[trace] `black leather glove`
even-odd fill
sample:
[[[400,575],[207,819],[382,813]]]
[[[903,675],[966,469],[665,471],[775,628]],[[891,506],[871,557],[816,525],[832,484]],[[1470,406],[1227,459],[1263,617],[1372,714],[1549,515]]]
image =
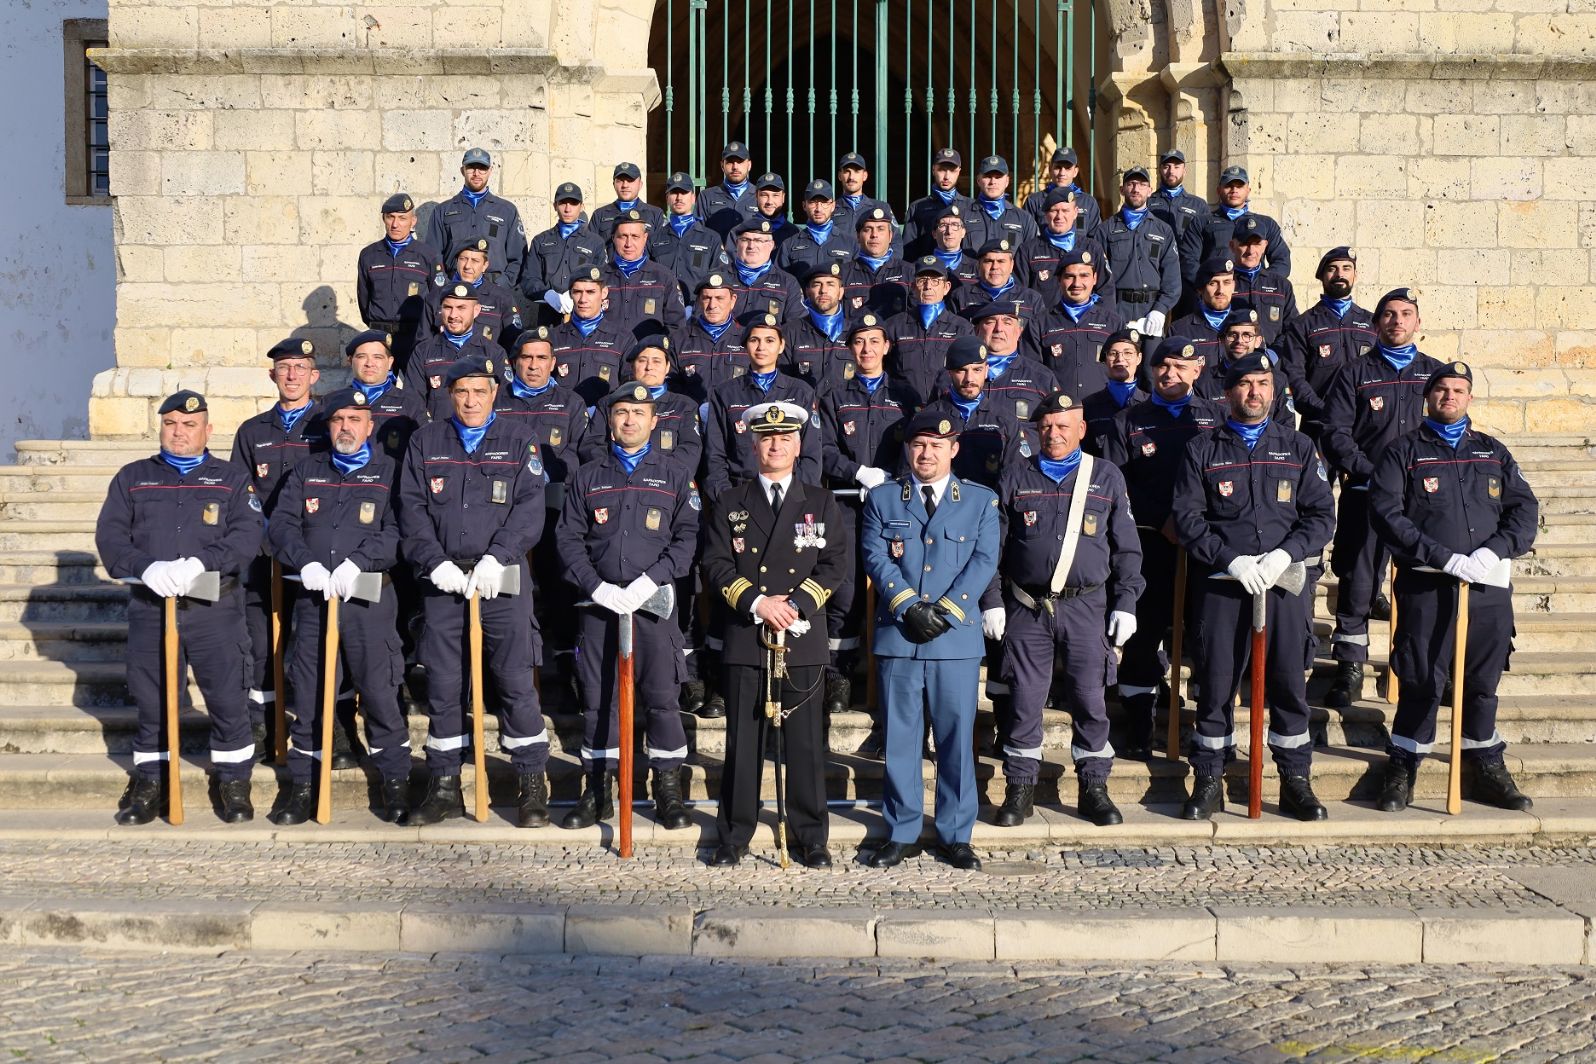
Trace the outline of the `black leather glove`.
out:
[[[951,629],[950,623],[930,603],[918,602],[906,610],[903,616],[904,634],[912,643],[919,644],[927,643]]]

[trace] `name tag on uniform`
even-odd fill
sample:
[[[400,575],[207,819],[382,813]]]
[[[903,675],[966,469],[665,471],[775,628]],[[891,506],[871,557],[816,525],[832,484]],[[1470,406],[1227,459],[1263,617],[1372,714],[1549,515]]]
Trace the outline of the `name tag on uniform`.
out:
[[[652,532],[661,529],[662,513],[660,509],[656,508],[649,508],[646,513],[645,518],[645,527]]]
[[[1086,513],[1083,518],[1082,531],[1085,536],[1095,537],[1098,533],[1098,519],[1096,514]]]
[[[503,504],[507,502],[508,498],[508,484],[502,479],[493,479],[491,489],[491,502],[498,504]]]
[[[202,521],[205,525],[212,526],[216,526],[219,522],[220,508],[219,503],[215,502],[206,503],[202,511]]]
[[[1290,481],[1284,480],[1277,480],[1276,493],[1277,501],[1283,503],[1292,501],[1292,485]]]
[[[364,525],[369,525],[374,523],[376,515],[376,506],[374,501],[363,501],[360,505],[358,516],[359,522]]]
[[[674,432],[669,430],[665,430],[660,433],[660,446],[662,450],[671,450],[674,446]]]
[[[643,305],[644,313],[648,315],[652,315],[656,313],[657,301],[653,298],[649,298],[644,301]]]

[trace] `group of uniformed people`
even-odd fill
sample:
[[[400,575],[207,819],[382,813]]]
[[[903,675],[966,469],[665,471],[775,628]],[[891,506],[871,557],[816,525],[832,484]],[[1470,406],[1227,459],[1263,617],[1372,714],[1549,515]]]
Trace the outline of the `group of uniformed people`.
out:
[[[1537,502],[1505,447],[1469,426],[1470,368],[1420,353],[1419,294],[1396,288],[1366,311],[1354,302],[1357,255],[1339,246],[1319,260],[1320,299],[1299,312],[1280,226],[1249,207],[1246,171],[1224,169],[1215,207],[1187,188],[1181,152],[1126,170],[1111,214],[1079,187],[1073,149],[1053,154],[1046,184],[1017,207],[1006,159],[982,158],[967,197],[957,150],[935,152],[929,190],[902,218],[867,194],[868,162],[850,151],[835,175],[803,185],[800,215],[789,218],[785,180],[755,171],[747,144],[724,147],[718,185],[669,175],[664,211],[643,201],[639,167],[614,168],[615,199],[589,212],[576,184],[555,188],[556,224],[528,239],[515,206],[490,192],[491,157],[475,147],[462,158],[463,190],[433,210],[425,239],[406,193],[381,204],[384,236],[360,253],[359,306],[368,328],[346,344],[350,385],[318,400],[312,344],[290,338],[268,352],[278,403],[238,428],[231,463],[209,455],[205,397],[182,391],[161,404],[161,452],[118,475],[101,514],[98,547],[112,576],[134,580],[130,622],[177,596],[183,654],[206,697],[225,820],[250,818],[249,772],[269,704],[291,697],[288,778],[271,816],[288,825],[310,817],[314,761],[351,753],[320,749],[315,717],[322,598],[339,597],[344,695],[357,695],[386,820],[423,824],[462,814],[467,602],[479,598],[488,701],[518,778],[517,823],[548,823],[547,734],[532,671],[551,659],[574,684],[585,713],[582,796],[560,822],[574,828],[614,815],[618,636],[631,625],[655,812],[667,829],[688,826],[679,773],[690,752],[680,712],[729,717],[716,865],[739,861],[757,824],[767,730],[782,726],[795,854],[808,866],[827,865],[824,766],[829,715],[852,705],[851,674],[874,667],[880,695],[862,754],[885,758],[889,842],[870,860],[889,867],[918,849],[926,740],[937,759],[936,834],[946,860],[978,868],[969,840],[977,808],[974,729],[983,659],[1007,786],[994,822],[1014,826],[1033,814],[1048,704],[1070,712],[1080,814],[1100,826],[1121,822],[1106,785],[1115,757],[1148,758],[1157,744],[1173,628],[1181,627],[1194,664],[1195,723],[1185,749],[1195,774],[1184,817],[1205,819],[1222,806],[1221,771],[1234,756],[1234,695],[1247,672],[1255,604],[1266,618],[1268,738],[1286,814],[1318,820],[1305,675],[1313,661],[1312,604],[1326,546],[1337,584],[1332,708],[1361,696],[1370,617],[1387,615],[1382,576],[1396,562],[1394,667],[1402,681],[1379,807],[1401,809],[1433,740],[1459,583],[1472,585],[1463,749],[1473,795],[1501,807],[1528,808],[1504,766],[1493,691],[1511,649],[1510,560],[1532,546]],[[132,623],[128,681],[142,720],[120,821],[146,823],[159,808],[158,648],[147,624]],[[410,806],[406,671],[426,678],[428,785]],[[292,617],[289,692],[272,689],[268,634],[276,563]],[[186,594],[210,570],[223,577],[216,603]],[[380,597],[355,598],[362,574],[380,574]]]

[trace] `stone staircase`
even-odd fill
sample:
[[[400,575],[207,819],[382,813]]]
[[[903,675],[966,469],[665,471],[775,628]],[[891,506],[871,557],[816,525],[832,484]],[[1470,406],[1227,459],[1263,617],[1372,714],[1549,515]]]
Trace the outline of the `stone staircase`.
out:
[[[136,715],[127,700],[121,663],[125,645],[125,589],[109,581],[93,550],[93,526],[109,477],[125,462],[149,453],[148,446],[98,441],[27,441],[17,444],[18,465],[0,468],[0,810],[110,810],[123,787]],[[1516,566],[1517,649],[1500,689],[1499,730],[1511,745],[1508,759],[1523,788],[1535,798],[1596,797],[1596,665],[1588,650],[1596,644],[1596,511],[1596,437],[1522,436],[1514,449],[1542,503],[1541,535],[1534,552]],[[1392,707],[1384,702],[1386,627],[1375,622],[1370,633],[1373,658],[1362,698],[1345,712],[1315,708],[1316,788],[1326,801],[1366,798],[1375,789]],[[878,799],[882,788],[881,765],[853,754],[869,727],[865,712],[851,712],[833,719],[828,780],[833,799]],[[1121,804],[1178,802],[1185,790],[1185,768],[1179,762],[1117,763],[1110,788]],[[572,800],[579,788],[580,717],[551,690],[544,699],[561,746],[549,768],[555,800]],[[686,718],[691,747],[690,794],[699,799],[716,794],[724,749],[724,723]],[[1067,714],[1047,713],[1043,797],[1053,802],[1055,786],[1072,807],[1075,788],[1067,770],[1070,729]],[[205,759],[207,722],[197,689],[182,717],[182,744],[193,781]],[[360,769],[335,773],[336,802],[343,810],[366,803],[373,784]],[[1444,794],[1445,756],[1428,761],[1417,788],[1421,800]],[[513,782],[490,737],[493,800],[509,802]],[[987,802],[1002,799],[1001,761],[983,757],[979,767]],[[1319,586],[1318,627],[1326,647],[1334,579]],[[1309,687],[1310,703],[1321,698],[1333,668],[1327,656],[1317,661]],[[275,794],[273,768],[256,768],[257,804]],[[426,723],[419,716],[411,720],[413,746],[420,750]],[[1245,739],[1247,712],[1238,712],[1238,730]],[[212,450],[228,454],[229,441],[217,439]],[[1246,766],[1233,765],[1239,783]]]

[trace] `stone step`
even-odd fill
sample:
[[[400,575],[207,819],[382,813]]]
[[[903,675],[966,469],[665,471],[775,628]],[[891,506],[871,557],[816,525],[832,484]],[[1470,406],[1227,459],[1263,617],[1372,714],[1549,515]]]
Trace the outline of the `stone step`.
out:
[[[1516,562],[1513,584],[1513,604],[1516,617],[1520,618],[1533,614],[1556,614],[1565,612],[1596,613],[1596,576],[1577,573],[1563,576],[1525,575]],[[1316,585],[1316,615],[1321,618],[1332,617],[1334,612],[1334,593],[1339,581],[1328,572]],[[1387,582],[1383,590],[1390,589]]]
[[[83,586],[110,582],[110,577],[93,550],[59,550],[25,550],[11,551],[0,554],[0,587],[7,585],[21,585],[32,587],[41,585],[64,584]]]
[[[92,527],[105,500],[105,492],[73,491],[33,491],[25,490],[0,491],[0,522],[86,522]]]
[[[20,440],[14,444],[18,464],[48,466],[70,465],[118,468],[134,460],[149,457],[157,448],[153,438],[148,441],[62,440]],[[232,436],[216,432],[208,446],[212,454],[226,456],[231,453]]]
[[[120,622],[0,622],[0,661],[120,662],[126,659],[127,624]]]
[[[110,482],[120,467],[112,465],[78,465],[62,466],[16,465],[12,466],[0,466],[0,493],[8,494],[30,492],[38,493],[89,492],[104,496]]]
[[[87,519],[59,520],[7,520],[0,523],[0,555],[18,552],[71,551],[78,552],[91,552],[95,551],[94,520],[92,516]]]
[[[128,587],[115,583],[79,584],[50,584],[34,586],[15,584],[0,584],[0,623],[20,622],[24,624],[38,622],[125,623]]]

